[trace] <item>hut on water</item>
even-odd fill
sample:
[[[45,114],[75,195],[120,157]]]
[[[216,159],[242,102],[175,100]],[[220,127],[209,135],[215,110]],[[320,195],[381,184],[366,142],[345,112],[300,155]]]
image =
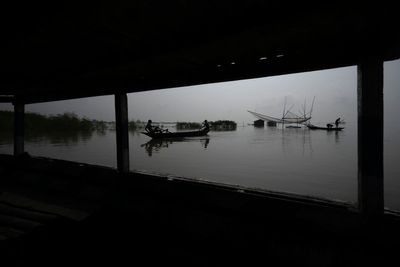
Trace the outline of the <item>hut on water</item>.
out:
[[[177,1],[99,1],[95,3],[58,1],[51,4],[8,2],[2,15],[2,49],[0,89],[0,101],[14,105],[14,155],[0,155],[0,258],[4,266],[59,266],[107,264],[111,266],[136,264],[141,261],[148,265],[217,266],[234,264],[253,265],[266,262],[277,265],[334,266],[371,264],[398,266],[399,214],[384,209],[383,141],[383,62],[400,58],[400,46],[397,7],[395,2],[331,3],[328,7],[283,1]],[[206,183],[199,180],[145,174],[133,171],[129,164],[128,108],[127,93],[271,76],[335,68],[357,65],[358,87],[358,203],[354,205],[279,192],[268,192],[217,183]],[[113,94],[115,102],[117,169],[31,156],[24,151],[24,122],[25,106],[30,104]]]
[[[254,123],[253,121],[254,127],[264,127],[264,120],[258,119],[260,120],[255,120]]]

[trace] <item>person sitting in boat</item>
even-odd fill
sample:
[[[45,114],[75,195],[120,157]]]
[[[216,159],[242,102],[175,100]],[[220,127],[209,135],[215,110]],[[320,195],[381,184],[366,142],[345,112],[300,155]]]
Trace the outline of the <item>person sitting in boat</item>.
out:
[[[146,131],[150,133],[156,133],[161,132],[161,129],[160,128],[156,126],[152,126],[152,121],[150,120],[149,119],[145,128]]]
[[[150,133],[156,133],[169,132],[169,130],[167,130],[169,129],[163,130],[160,128],[156,126],[152,126],[152,121],[150,120],[148,120],[148,122],[145,128],[146,131]]]
[[[149,133],[154,131],[152,124],[151,126],[152,122],[151,120],[148,120],[147,125],[146,123],[145,129],[148,133],[149,131]]]
[[[332,128],[333,126],[333,125],[329,123],[326,125],[328,129]]]
[[[335,120],[335,125],[337,129],[338,127],[340,122],[340,118],[339,118]]]
[[[209,131],[210,128],[208,123],[207,120],[205,120],[202,125],[202,126],[201,130],[205,130]]]

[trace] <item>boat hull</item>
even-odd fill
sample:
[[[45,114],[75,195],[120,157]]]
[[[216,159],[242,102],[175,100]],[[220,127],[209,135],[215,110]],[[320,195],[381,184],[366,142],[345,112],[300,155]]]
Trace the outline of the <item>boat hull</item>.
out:
[[[312,130],[319,130],[334,131],[340,131],[344,129],[344,127],[330,127],[332,128],[324,127],[320,127],[311,125],[307,125],[308,128]]]
[[[173,138],[190,137],[203,136],[208,134],[209,130],[205,130],[190,131],[174,132],[160,133],[156,133],[142,132],[142,134],[144,134],[154,139],[167,138]]]

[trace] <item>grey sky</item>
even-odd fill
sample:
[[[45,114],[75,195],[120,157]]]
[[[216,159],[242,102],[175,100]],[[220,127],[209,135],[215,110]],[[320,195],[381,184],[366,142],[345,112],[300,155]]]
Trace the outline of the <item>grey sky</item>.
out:
[[[292,111],[296,113],[300,111],[305,99],[309,110],[314,95],[315,101],[312,122],[322,122],[331,121],[339,117],[348,122],[355,122],[357,117],[356,111],[357,105],[357,67],[351,67],[255,79],[177,88],[128,94],[130,119],[161,121],[195,121],[227,119],[246,123],[256,119],[245,110],[251,110],[267,115],[280,117],[283,111],[285,96],[287,100],[287,108],[294,104]],[[81,99],[28,105],[25,110],[45,114],[55,114],[72,111],[81,116],[109,121],[114,120],[114,102],[113,95]],[[389,114],[396,113],[400,102],[400,60],[385,62],[385,112]],[[0,109],[11,109],[11,105],[0,104]],[[390,121],[396,120],[397,116],[393,116]]]
[[[306,99],[308,110],[315,95],[314,115],[317,120],[331,120],[338,116],[353,117],[356,105],[356,69],[352,67],[325,71],[321,71],[256,79],[188,87],[129,95],[130,111],[131,117],[142,119],[152,119],[156,121],[194,121],[226,119],[241,122],[250,122],[256,119],[246,111],[250,110],[269,115],[280,117],[283,111],[285,96],[287,100],[287,108],[294,104],[292,111],[297,113]]]

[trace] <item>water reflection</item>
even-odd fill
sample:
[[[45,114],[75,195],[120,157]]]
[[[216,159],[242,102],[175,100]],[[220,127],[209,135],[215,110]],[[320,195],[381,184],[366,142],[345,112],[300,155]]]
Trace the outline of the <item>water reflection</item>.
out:
[[[293,153],[298,152],[303,156],[307,155],[312,156],[314,150],[312,144],[312,140],[310,130],[306,128],[302,127],[299,128],[295,127],[286,127],[278,128],[273,130],[277,136],[281,138],[281,148],[284,155],[293,155]],[[271,129],[268,130],[271,132]]]
[[[137,131],[129,131],[130,142],[131,160],[131,169],[153,173],[179,176],[253,188],[297,193],[355,202],[357,189],[356,132],[354,128],[347,128],[345,133],[341,132],[311,131],[307,129],[297,128],[268,127],[259,129],[252,127],[241,127],[234,131],[212,131],[208,136],[198,137],[152,140]],[[35,156],[41,156],[107,166],[116,167],[116,144],[115,129],[106,131],[50,132],[34,134],[26,132],[26,151]],[[13,149],[12,142],[13,134],[0,131],[0,153],[12,154]],[[208,147],[212,138],[212,147]]]
[[[140,132],[142,131],[134,130],[129,130],[129,132],[132,138],[133,137],[137,137],[135,138],[140,137],[144,135]]]
[[[146,143],[141,145],[141,147],[144,147],[148,156],[151,157],[153,154],[153,152],[158,153],[161,149],[165,149],[174,144],[174,143],[193,142],[199,142],[201,146],[205,149],[207,149],[208,145],[209,145],[210,139],[209,137],[204,137],[200,138],[178,138],[158,139],[152,139]]]
[[[335,143],[339,143],[340,139],[339,141],[339,132],[338,131],[334,131],[334,133],[333,133],[335,136]],[[329,131],[327,132],[330,134],[331,134]]]
[[[93,131],[89,130],[90,131],[27,131],[25,134],[25,142],[30,143],[43,145],[48,144],[56,146],[58,145],[67,146],[75,146],[88,141],[92,138],[95,132],[98,136],[105,136],[108,132],[101,130],[97,131]],[[0,132],[0,145],[7,145],[13,143],[13,132],[11,131]]]
[[[81,142],[85,143],[87,141],[91,139],[93,135],[93,131],[72,131],[62,132],[56,131],[58,132],[36,133],[31,133],[26,135],[26,141],[32,143],[45,143],[47,142],[53,145],[73,146],[77,145]]]

